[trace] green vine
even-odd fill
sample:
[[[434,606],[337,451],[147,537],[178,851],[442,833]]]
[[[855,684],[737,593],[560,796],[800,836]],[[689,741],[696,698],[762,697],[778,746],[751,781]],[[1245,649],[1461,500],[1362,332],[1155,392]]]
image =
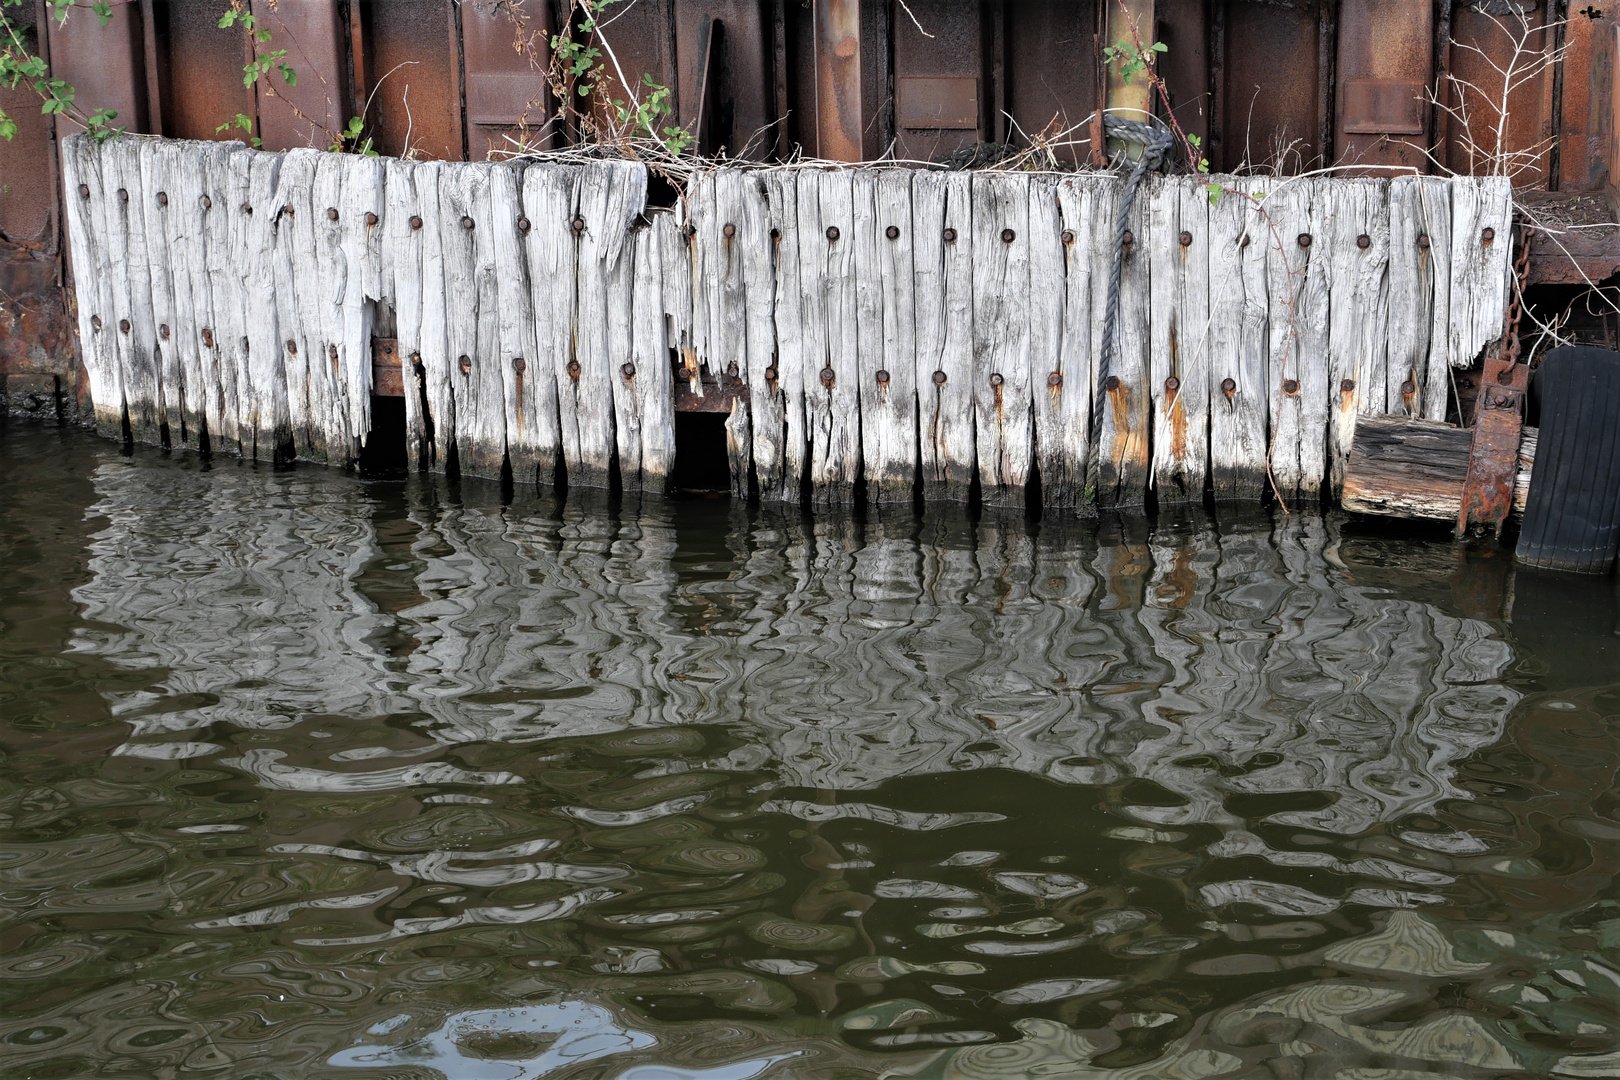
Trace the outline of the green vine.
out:
[[[650,74],[644,75],[640,84],[646,92],[627,101],[611,95],[604,54],[612,59],[611,52],[604,53],[601,14],[622,0],[577,0],[579,37],[576,41],[573,20],[551,38],[551,87],[565,114],[574,117],[598,143],[626,139],[649,139],[673,157],[681,154],[691,145],[692,137],[683,127],[664,122],[673,116],[669,87],[656,82]],[[575,96],[593,103],[607,115],[607,124],[599,122],[589,107],[582,109],[572,103]]]
[[[99,108],[87,114],[75,102],[76,92],[73,86],[52,76],[45,61],[28,47],[26,38],[33,25],[16,21],[7,9],[21,7],[25,0],[0,0],[0,86],[13,90],[26,82],[42,98],[41,112],[46,115],[65,116],[78,122],[99,142],[124,131],[124,127],[114,127],[111,122],[118,116],[114,110]],[[59,24],[65,24],[74,0],[47,0],[48,6]],[[0,108],[0,138],[11,141],[18,131],[15,119]],[[111,3],[106,0],[97,0],[89,6],[103,27],[112,17]]]

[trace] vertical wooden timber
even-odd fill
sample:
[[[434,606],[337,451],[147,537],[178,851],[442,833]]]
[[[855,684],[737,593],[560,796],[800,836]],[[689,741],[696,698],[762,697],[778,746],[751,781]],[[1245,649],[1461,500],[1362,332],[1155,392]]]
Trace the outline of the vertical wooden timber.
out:
[[[1029,385],[1030,316],[1029,181],[1026,176],[981,174],[972,177],[973,262],[973,381],[978,469],[983,504],[990,506],[1022,506],[1033,442]]]
[[[1153,481],[1160,502],[1198,502],[1203,496],[1208,448],[1209,368],[1210,354],[1209,199],[1200,179],[1178,177],[1152,180],[1143,196],[1148,199],[1152,248],[1150,274],[1150,390],[1153,400]]]
[[[1067,286],[1065,265],[1066,255],[1056,179],[1045,175],[1030,178],[1027,229],[1029,264],[1029,353],[1026,367],[1030,416],[1031,469],[1040,474],[1042,504],[1045,505],[1046,463],[1048,453],[1043,443],[1056,434],[1054,421],[1063,402],[1061,385],[1054,387],[1050,380],[1052,372],[1060,372]],[[1067,481],[1060,478],[1057,486],[1064,487]]]
[[[147,252],[141,170],[135,136],[121,136],[107,140],[99,147],[107,230],[105,236],[109,261],[113,311],[109,326],[104,315],[103,333],[111,333],[118,357],[131,436],[137,442],[156,445],[159,441],[161,390],[154,361],[156,330],[152,314],[149,263]]]
[[[718,378],[728,375],[740,377],[752,369],[749,351],[746,245],[759,239],[746,234],[749,179],[743,170],[722,167],[696,179],[688,200],[694,232],[692,243],[694,266],[694,342],[699,366]],[[752,459],[751,401],[739,396],[727,421],[728,445],[733,493],[746,496]]]
[[[1342,489],[1345,463],[1353,442],[1357,414],[1382,414],[1386,409],[1387,347],[1388,343],[1390,206],[1388,181],[1376,179],[1345,179],[1334,183],[1333,216],[1325,223],[1330,297],[1328,396],[1331,406],[1328,431],[1330,479],[1335,494]]]
[[[61,154],[66,224],[77,299],[76,306],[80,337],[97,430],[103,437],[122,440],[124,390],[115,345],[116,322],[112,316],[111,280],[106,243],[105,198],[97,144],[89,136],[76,134],[61,140]]]
[[[1042,349],[1032,352],[1031,379],[1043,505],[1047,507],[1088,510],[1095,500],[1086,486],[1096,356],[1093,350],[1093,323],[1100,313],[1094,306],[1094,275],[1099,264],[1094,247],[1106,244],[1112,226],[1099,215],[1099,206],[1107,202],[1108,180],[1097,175],[1066,176],[1056,184],[1062,283],[1059,349],[1048,370],[1041,365]],[[1031,200],[1041,203],[1048,197],[1041,182],[1037,180]],[[1032,263],[1032,274],[1055,272],[1037,260]],[[1032,204],[1031,231],[1036,232],[1039,215]],[[1036,345],[1040,346],[1041,322],[1035,323]]]
[[[645,254],[650,261],[655,261],[654,254],[648,250],[649,227],[633,218],[626,225],[627,232],[620,257],[606,268],[606,359],[609,365],[610,408],[612,415],[613,458],[617,463],[621,491],[637,494],[643,490],[642,463],[643,416],[639,398],[640,384],[654,378],[650,371],[644,380],[636,364],[636,322],[634,292],[638,280],[637,255]],[[661,316],[662,306],[660,295],[655,302]]]
[[[1457,177],[1452,179],[1451,286],[1449,361],[1453,367],[1469,367],[1486,349],[1502,338],[1509,287],[1509,270],[1512,242],[1512,190],[1508,177]]]
[[[395,336],[403,373],[408,458],[412,471],[425,472],[433,467],[431,417],[426,413],[421,352],[424,314],[422,220],[424,207],[418,193],[416,163],[390,158],[385,165],[385,207],[382,212],[384,289],[394,309]]]
[[[213,452],[243,453],[239,400],[249,376],[246,363],[245,304],[233,240],[233,219],[248,196],[243,178],[230,159],[246,151],[240,143],[203,145],[200,153],[204,211],[202,218],[213,323],[203,333],[203,376],[206,386],[206,413]]]
[[[1211,315],[1209,361],[1210,467],[1216,500],[1259,500],[1266,486],[1267,433],[1272,396],[1268,359],[1269,286],[1266,261],[1273,244],[1269,221],[1262,209],[1273,182],[1264,178],[1221,178],[1227,192],[1210,210],[1209,290]]]
[[[204,423],[202,407],[201,328],[212,320],[203,249],[200,191],[194,157],[195,143],[158,141],[151,144],[148,190],[148,236],[155,221],[160,233],[169,275],[171,305],[168,336],[159,331],[165,358],[165,400],[171,403],[169,417],[171,445],[197,448]]]
[[[505,458],[506,436],[506,388],[501,370],[500,293],[495,257],[494,226],[490,200],[490,179],[494,166],[482,162],[445,165],[439,189],[439,213],[444,264],[450,373],[455,421],[453,435],[458,471],[464,475],[500,478]],[[597,401],[597,413],[606,410],[609,389],[604,383]]]
[[[1270,311],[1269,382],[1274,405],[1269,463],[1273,481],[1292,510],[1304,509],[1301,500],[1314,500],[1325,477],[1328,409],[1328,277],[1330,268],[1323,241],[1332,210],[1331,185],[1304,179],[1281,180],[1264,204],[1270,219],[1267,264],[1271,292]]]
[[[1421,191],[1423,223],[1428,239],[1428,268],[1433,275],[1434,285],[1433,317],[1431,323],[1428,370],[1422,389],[1424,419],[1445,421],[1450,399],[1451,369],[1455,362],[1451,352],[1452,243],[1451,220],[1452,182],[1438,178],[1425,181]]]
[[[432,469],[447,473],[456,431],[454,377],[460,374],[453,365],[449,333],[449,322],[462,314],[450,310],[443,237],[444,225],[440,214],[441,188],[448,164],[436,162],[419,163],[413,173],[418,204],[429,212],[423,214],[419,240],[422,262],[422,317],[420,333],[421,391],[426,403],[427,424],[431,435]]]
[[[860,467],[859,401],[854,250],[853,184],[849,170],[802,172],[799,177],[800,280],[805,334],[804,374],[812,498],[818,507],[849,504]]]
[[[343,422],[353,457],[357,460],[363,443],[370,435],[372,374],[371,339],[376,317],[376,300],[382,295],[381,276],[382,227],[380,214],[384,207],[384,171],[380,158],[356,155],[329,155],[341,162],[340,244],[345,266],[345,286],[342,298],[339,344],[341,385],[346,407]]]
[[[243,153],[233,156],[233,164],[246,169],[247,200],[235,211],[236,248],[245,304],[244,313],[246,384],[238,399],[238,424],[246,457],[250,453],[254,460],[270,462],[280,459],[292,441],[292,429],[282,352],[283,343],[274,295],[277,234],[277,188],[283,155],[275,153]]]
[[[617,365],[609,347],[609,305],[612,301],[610,283],[621,259],[632,259],[629,228],[645,207],[646,167],[634,162],[601,162],[582,169],[578,195],[577,266],[577,304],[575,322],[574,366],[566,369],[567,382],[559,385],[564,451],[570,485],[608,488],[615,447],[611,402]]]
[[[776,349],[771,367],[767,369],[765,389],[774,393],[780,402],[783,430],[781,466],[775,472],[759,472],[760,496],[763,501],[798,503],[808,459],[805,363],[806,330],[800,269],[799,194],[796,175],[789,170],[768,173],[766,184],[775,286],[773,315]]]
[[[344,467],[354,464],[357,452],[347,421],[349,407],[343,343],[345,294],[348,287],[348,267],[343,244],[343,161],[336,155],[320,154],[315,160],[311,191],[311,214],[316,287],[311,293],[309,310],[302,312],[311,341],[308,368],[310,381],[319,386],[320,409],[311,420],[321,428],[328,464]]]
[[[772,212],[765,183],[757,173],[742,173],[738,203],[741,212],[735,224],[745,279],[746,357],[741,374],[748,388],[749,414],[752,437],[751,459],[760,496],[770,498],[784,486],[786,431],[784,405],[776,354],[776,329],[772,315],[777,291],[773,268]],[[671,237],[675,236],[673,222],[668,225]],[[681,266],[677,251],[675,265]],[[672,347],[678,338],[671,336]],[[674,250],[667,245],[661,250]]]
[[[634,232],[632,311],[632,347],[621,370],[615,394],[615,414],[620,473],[624,491],[665,492],[675,456],[669,330],[662,297],[662,285],[669,270],[664,261],[665,252],[675,253],[677,263],[686,245],[672,212],[653,212],[651,224]]]
[[[281,354],[296,455],[307,460],[325,462],[329,461],[327,436],[331,394],[325,357],[320,273],[317,259],[313,179],[323,153],[312,149],[288,151],[279,172],[276,202],[277,225],[275,266],[277,321],[282,335]],[[205,348],[198,353],[202,363],[209,358]],[[205,310],[199,300],[199,319]],[[171,191],[170,210],[176,205]]]
[[[1144,502],[1150,471],[1150,406],[1149,380],[1150,305],[1150,247],[1152,240],[1147,199],[1138,194],[1126,223],[1127,237],[1120,277],[1116,334],[1110,369],[1094,393],[1101,393],[1100,426],[1096,433],[1097,449],[1091,465],[1097,500],[1100,506],[1140,506]],[[1093,311],[1105,312],[1116,253],[1110,228],[1106,234],[1110,239],[1094,249]],[[1102,222],[1116,221],[1122,185],[1116,179],[1099,202]],[[1103,318],[1094,318],[1094,353],[1103,356]]]
[[[573,386],[567,367],[572,360],[576,298],[576,242],[573,224],[576,214],[577,169],[548,163],[530,163],[523,173],[522,205],[530,225],[525,241],[536,341],[532,358],[528,361],[525,383],[526,398],[532,405],[533,437],[538,473],[543,483],[554,483],[562,460],[562,419],[559,412],[559,388]]]
[[[1384,413],[1427,417],[1437,390],[1442,411],[1446,400],[1445,334],[1435,341],[1436,306],[1449,303],[1449,257],[1441,258],[1435,248],[1436,237],[1428,214],[1431,202],[1439,202],[1448,209],[1439,236],[1449,236],[1449,183],[1442,178],[1410,176],[1390,180],[1388,205],[1390,225],[1388,306]],[[1441,378],[1437,386],[1430,388],[1431,362],[1437,365]]]
[[[142,139],[133,143],[141,178],[140,205],[148,264],[148,283],[155,336],[153,340],[153,365],[160,392],[157,408],[161,440],[165,447],[183,443],[183,377],[172,333],[177,322],[174,283],[165,228],[165,213],[155,194],[161,189],[160,146],[159,140]]]
[[[919,397],[920,454],[924,499],[967,502],[976,462],[973,374],[973,231],[971,175],[963,172],[920,172],[913,178],[913,207],[916,316],[916,382]]]
[[[555,424],[542,414],[543,390],[537,392],[537,383],[553,383],[549,367],[539,363],[536,318],[527,252],[527,235],[534,230],[522,197],[525,167],[519,162],[494,164],[490,168],[491,237],[493,244],[498,305],[497,331],[500,351],[491,359],[499,371],[502,384],[506,451],[513,483],[550,485],[555,483]]]
[[[911,169],[859,170],[854,176],[855,261],[857,277],[857,335],[861,456],[868,502],[875,504],[908,504],[914,499],[917,464],[916,362]]]

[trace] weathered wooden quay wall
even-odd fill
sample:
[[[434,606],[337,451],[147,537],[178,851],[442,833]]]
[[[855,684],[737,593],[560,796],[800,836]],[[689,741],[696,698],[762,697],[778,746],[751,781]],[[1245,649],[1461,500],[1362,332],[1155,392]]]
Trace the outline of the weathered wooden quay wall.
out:
[[[975,481],[986,504],[1019,505],[1037,472],[1047,508],[1202,499],[1208,482],[1219,499],[1311,496],[1339,482],[1359,414],[1445,418],[1451,367],[1471,365],[1503,332],[1509,277],[1511,190],[1504,178],[1218,178],[1227,193],[1212,201],[1201,177],[1150,177],[1130,208],[1118,278],[1116,348],[1102,361],[1123,179],[1111,173],[950,172],[870,167],[719,168],[694,176],[672,209],[649,207],[647,167],[630,161],[417,162],[299,150],[268,154],[238,144],[72,136],[61,143],[79,326],[98,426],[105,434],[272,459],[353,464],[372,428],[372,338],[393,337],[404,370],[410,456],[419,468],[532,482],[663,490],[674,462],[676,381],[692,396],[725,394],[733,489],[773,501],[850,502],[862,481],[869,500],[966,499]]]

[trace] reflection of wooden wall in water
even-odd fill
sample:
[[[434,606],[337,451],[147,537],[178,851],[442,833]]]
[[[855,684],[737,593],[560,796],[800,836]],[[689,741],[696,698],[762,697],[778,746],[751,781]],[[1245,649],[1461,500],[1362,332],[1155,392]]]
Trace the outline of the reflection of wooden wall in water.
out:
[[[1233,851],[1265,849],[1223,801],[1244,792],[1313,791],[1336,796],[1326,809],[1278,814],[1275,820],[1350,834],[1454,798],[1453,762],[1497,739],[1517,694],[1496,682],[1512,655],[1487,624],[1349,582],[1333,562],[1334,530],[1320,520],[1220,532],[1205,521],[1156,533],[1051,527],[1032,535],[1020,516],[971,524],[933,516],[865,524],[736,512],[716,568],[677,559],[674,523],[659,507],[610,516],[571,500],[560,516],[418,503],[387,518],[355,504],[339,479],[308,473],[272,486],[251,474],[163,475],[170,495],[160,516],[141,471],[109,470],[99,480],[107,526],[94,540],[93,579],[76,592],[94,623],[81,645],[166,669],[167,698],[119,697],[113,707],[135,727],[128,753],[163,753],[146,742],[222,722],[251,729],[293,726],[304,717],[418,715],[417,731],[437,743],[509,742],[687,723],[727,724],[745,744],[714,767],[773,770],[782,786],[856,792],[902,776],[965,768],[1007,768],[1077,784],[1112,785],[1148,777],[1181,805],[1126,807],[1145,824],[1220,824]]]
[[[1286,497],[1339,485],[1358,415],[1390,413],[1444,419],[1450,366],[1468,366],[1502,333],[1512,197],[1505,178],[1240,179],[1213,205],[1200,177],[1151,178],[1134,207],[1120,281],[1118,348],[1105,370],[1101,359],[1121,183],[1117,174],[944,173],[893,168],[716,170],[694,177],[675,211],[649,207],[647,168],[629,161],[407,162],[296,150],[272,155],[229,144],[73,137],[62,144],[81,333],[100,430],[140,441],[231,450],[249,458],[353,464],[372,433],[373,335],[395,334],[412,456],[419,469],[595,487],[664,491],[674,462],[674,381],[699,397],[737,384],[726,425],[733,490],[776,502],[850,503],[860,481],[875,504],[929,499],[965,500],[975,478],[986,505],[1019,506],[1037,475],[1048,507],[1198,501],[1209,478],[1219,498],[1258,498],[1268,469]]]

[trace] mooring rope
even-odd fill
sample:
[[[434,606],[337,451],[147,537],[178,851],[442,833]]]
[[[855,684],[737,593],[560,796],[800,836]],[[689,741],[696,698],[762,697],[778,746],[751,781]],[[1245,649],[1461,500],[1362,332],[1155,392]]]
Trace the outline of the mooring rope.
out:
[[[1104,130],[1109,139],[1140,145],[1141,153],[1126,181],[1119,205],[1114,236],[1115,256],[1112,268],[1106,305],[1102,349],[1097,371],[1097,383],[1092,412],[1092,431],[1095,438],[1100,431],[1105,385],[1116,350],[1118,304],[1128,220],[1139,187],[1148,172],[1159,169],[1173,143],[1171,131],[1159,124],[1128,120],[1105,113]]]

